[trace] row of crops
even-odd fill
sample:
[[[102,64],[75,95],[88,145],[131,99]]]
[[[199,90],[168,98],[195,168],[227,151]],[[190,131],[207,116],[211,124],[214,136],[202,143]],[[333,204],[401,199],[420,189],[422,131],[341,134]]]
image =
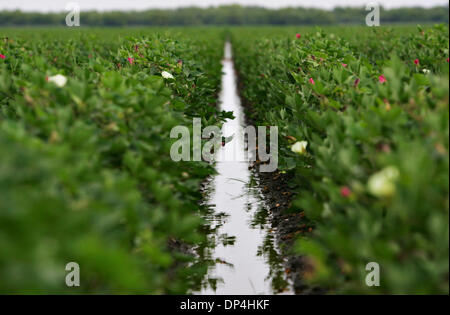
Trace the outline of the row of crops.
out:
[[[216,110],[216,96],[220,83],[223,40],[219,33],[139,32],[127,37],[126,32],[104,30],[83,32],[15,30],[3,32],[0,45],[0,208],[0,292],[36,292],[65,293],[88,292],[184,293],[195,279],[204,275],[205,267],[194,265],[188,270],[179,267],[193,259],[180,250],[179,239],[186,244],[200,244],[205,236],[198,232],[202,222],[197,214],[200,182],[214,170],[206,163],[174,163],[170,157],[170,130],[177,125],[192,126],[192,117],[203,117],[205,125],[219,124],[223,115]],[[82,286],[67,288],[65,264],[73,261],[80,265]]]
[[[251,119],[257,123],[278,126],[280,131],[280,171],[293,174],[292,185],[297,196],[289,209],[294,213],[304,212],[316,225],[312,236],[298,238],[296,251],[305,256],[304,276],[309,282],[331,292],[346,293],[448,293],[449,243],[449,48],[448,27],[438,26],[432,29],[413,28],[400,30],[329,29],[295,34],[294,30],[284,31],[249,29],[232,32],[236,66],[239,72],[243,97]],[[371,261],[380,265],[380,287],[366,286],[366,265]]]
[[[296,197],[288,211],[304,214],[315,224],[312,234],[298,237],[295,251],[304,257],[304,280],[331,293],[448,293],[449,219],[449,60],[448,26],[431,28],[398,27],[392,30],[351,27],[318,29],[271,28],[97,29],[74,30],[0,29],[0,293],[186,293],[199,282],[207,271],[207,264],[196,261],[191,249],[206,243],[205,226],[200,214],[200,183],[214,171],[211,165],[201,162],[173,162],[170,157],[170,131],[176,125],[191,126],[193,117],[201,117],[203,126],[220,125],[229,114],[217,110],[224,42],[229,38],[232,43],[242,96],[248,116],[255,125],[270,125],[279,127],[279,172],[292,175],[291,186]],[[80,265],[83,284],[79,287],[67,287],[65,265],[73,261]],[[367,287],[365,265],[370,262],[379,263],[381,270],[381,287]]]

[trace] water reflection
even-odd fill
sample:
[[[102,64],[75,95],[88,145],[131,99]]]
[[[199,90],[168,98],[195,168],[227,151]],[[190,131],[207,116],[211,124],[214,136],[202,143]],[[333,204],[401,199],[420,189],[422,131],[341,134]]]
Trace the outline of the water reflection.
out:
[[[257,184],[258,180],[249,170],[249,165],[239,157],[233,163],[226,157],[240,154],[232,150],[245,146],[245,139],[236,131],[246,123],[238,94],[233,62],[231,60],[231,45],[227,42],[223,64],[222,91],[220,97],[222,110],[232,111],[236,118],[225,123],[223,130],[225,137],[232,137],[231,141],[221,149],[218,156],[224,157],[216,162],[217,174],[208,181],[205,191],[205,203],[207,210],[204,216],[207,223],[204,227],[208,240],[206,246],[197,249],[199,260],[207,265],[208,270],[206,278],[201,282],[201,288],[193,293],[202,294],[243,294],[276,294],[284,292],[291,292],[276,245],[275,239],[270,230],[267,220],[269,213]]]

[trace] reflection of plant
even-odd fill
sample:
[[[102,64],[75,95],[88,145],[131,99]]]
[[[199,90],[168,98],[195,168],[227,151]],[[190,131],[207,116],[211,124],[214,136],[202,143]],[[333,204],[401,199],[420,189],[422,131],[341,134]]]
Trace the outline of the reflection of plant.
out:
[[[226,234],[222,234],[221,236],[220,234],[220,241],[223,246],[233,246],[236,240],[236,237],[234,236],[230,236]]]
[[[260,190],[256,185],[258,178],[256,174],[252,174],[252,181],[254,186],[249,191],[257,201],[259,200],[257,209],[252,218],[251,225],[254,228],[264,229],[265,233],[264,242],[259,247],[257,255],[263,257],[269,267],[269,273],[266,278],[266,280],[270,280],[272,288],[274,293],[281,293],[287,291],[289,284],[288,277],[285,270],[283,258],[279,252],[277,243],[274,235],[269,227],[269,219],[270,215],[266,205],[266,202]]]
[[[191,269],[201,268],[202,272],[198,273],[198,277],[192,279],[190,287],[190,292],[199,292],[203,289],[211,288],[212,290],[216,290],[218,282],[223,284],[224,280],[210,275],[208,271],[221,262],[214,258],[214,250],[220,241],[225,246],[230,244],[223,243],[223,240],[229,238],[225,235],[219,235],[220,228],[222,227],[229,214],[223,213],[216,213],[213,205],[205,205],[203,211],[201,213],[205,221],[200,230],[201,234],[206,236],[206,240],[196,247],[196,257],[194,263],[188,268]],[[205,188],[203,191],[204,195],[203,198],[208,199],[214,191],[214,185],[210,185],[213,179],[209,178],[204,186]]]
[[[269,266],[269,273],[266,279],[271,280],[271,284],[273,289],[275,293],[280,293],[285,292],[289,284],[286,273],[283,263],[282,257],[278,251],[276,241],[274,235],[268,232],[265,237],[264,242],[261,246],[258,252],[258,256],[264,256]]]

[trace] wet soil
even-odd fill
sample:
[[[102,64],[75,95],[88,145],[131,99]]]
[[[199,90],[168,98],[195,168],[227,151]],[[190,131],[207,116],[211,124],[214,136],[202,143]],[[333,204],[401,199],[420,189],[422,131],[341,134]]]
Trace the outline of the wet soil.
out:
[[[259,183],[263,187],[262,191],[267,205],[270,210],[269,221],[276,237],[276,241],[279,247],[284,263],[285,270],[292,283],[295,294],[301,294],[305,295],[316,294],[322,294],[325,292],[319,288],[308,286],[304,280],[304,274],[308,269],[308,263],[306,259],[300,255],[294,253],[295,244],[297,239],[303,235],[307,235],[313,231],[313,225],[311,221],[306,218],[303,212],[291,213],[289,210],[291,202],[295,198],[295,194],[290,186],[293,174],[271,173],[258,173]]]

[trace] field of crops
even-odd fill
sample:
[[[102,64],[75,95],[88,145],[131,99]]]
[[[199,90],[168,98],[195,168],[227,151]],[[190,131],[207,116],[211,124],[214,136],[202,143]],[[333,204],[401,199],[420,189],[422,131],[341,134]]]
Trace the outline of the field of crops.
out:
[[[229,39],[232,44],[240,91],[248,119],[256,125],[279,126],[279,169],[273,176],[289,176],[290,193],[294,196],[285,212],[304,215],[311,229],[294,233],[294,251],[302,260],[302,277],[310,286],[318,286],[328,293],[449,293],[449,41],[448,26],[379,28],[354,27],[300,28],[261,28],[109,29],[0,29],[0,293],[188,293],[207,274],[207,263],[199,261],[189,248],[202,248],[208,231],[202,218],[201,183],[215,171],[207,162],[174,162],[170,156],[170,130],[177,125],[192,126],[192,118],[200,117],[203,125],[219,125],[232,115],[218,109],[224,43]],[[66,263],[76,260],[82,267],[84,285],[69,289],[64,282]],[[382,268],[382,286],[367,287],[365,265],[376,261]]]
[[[252,30],[234,32],[232,36],[235,47],[236,64],[241,80],[243,96],[251,110],[252,118],[258,122],[280,127],[280,171],[294,173],[292,184],[297,195],[289,211],[302,212],[315,223],[316,229],[311,236],[301,237],[297,243],[297,250],[307,256],[308,273],[304,276],[313,283],[337,292],[365,293],[448,293],[449,221],[449,174],[449,98],[448,30],[445,26],[424,30],[420,28],[398,32],[386,30],[374,31],[359,31],[355,29],[318,31],[298,35],[297,41],[284,34],[276,35],[275,39],[267,39],[264,32]],[[377,262],[384,271],[383,285],[374,289],[365,285],[366,272],[362,262]]]
[[[69,261],[78,261],[90,282],[81,289],[85,292],[128,292],[175,293],[186,292],[190,278],[203,271],[192,268],[187,272],[174,266],[188,258],[169,254],[171,243],[177,238],[189,243],[200,243],[203,236],[196,232],[201,222],[195,212],[200,195],[199,184],[213,169],[205,163],[179,165],[170,159],[170,129],[176,125],[189,125],[191,116],[199,116],[211,124],[220,122],[221,116],[215,108],[215,95],[219,87],[223,38],[218,33],[196,34],[160,33],[147,32],[141,35],[122,37],[114,31],[88,32],[74,35],[64,31],[43,31],[36,34],[2,34],[0,69],[1,116],[0,227],[0,292],[60,292],[67,288],[61,279],[66,273],[63,267]],[[57,74],[68,78],[67,83],[58,81]],[[170,74],[162,77],[164,71]]]

